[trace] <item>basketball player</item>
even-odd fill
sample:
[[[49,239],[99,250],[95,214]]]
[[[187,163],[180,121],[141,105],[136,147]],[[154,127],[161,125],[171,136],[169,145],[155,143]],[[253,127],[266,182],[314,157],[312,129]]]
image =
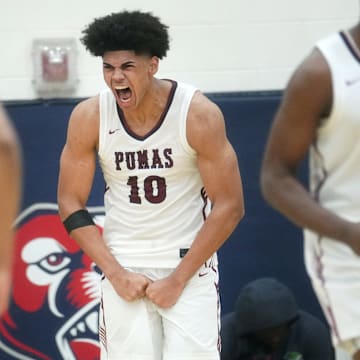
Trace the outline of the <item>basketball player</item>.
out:
[[[348,30],[334,34],[319,42],[311,53],[294,72],[285,92],[271,129],[263,161],[261,183],[264,196],[274,208],[281,212],[297,225],[305,229],[305,263],[316,293],[332,330],[333,345],[346,350],[356,360],[360,359],[360,179],[360,44],[360,23]],[[309,193],[296,176],[299,166],[310,148],[310,190]]]
[[[168,28],[150,13],[124,11],[96,19],[86,27],[82,41],[88,50],[103,60],[103,74],[108,90],[78,104],[71,115],[66,142],[62,153],[58,192],[60,213],[67,230],[103,272],[100,326],[101,359],[114,360],[123,359],[156,360],[219,359],[219,310],[217,261],[216,252],[229,236],[243,216],[244,210],[241,180],[236,155],[226,136],[223,116],[219,108],[192,85],[156,78],[159,62],[166,54],[169,47]],[[97,156],[106,182],[105,200],[106,218],[102,236],[98,231],[86,209],[87,200],[91,189]]]
[[[12,275],[13,247],[13,234],[14,230],[13,226],[20,206],[21,190],[21,154],[20,145],[18,141],[17,135],[4,109],[0,106],[0,199],[1,203],[0,210],[0,316],[5,312],[8,302],[10,294]]]

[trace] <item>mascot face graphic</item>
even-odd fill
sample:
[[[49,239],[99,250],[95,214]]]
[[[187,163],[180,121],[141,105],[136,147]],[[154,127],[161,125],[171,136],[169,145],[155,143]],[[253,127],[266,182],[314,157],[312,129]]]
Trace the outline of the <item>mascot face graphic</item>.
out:
[[[52,360],[56,359],[77,360],[94,360],[99,358],[98,327],[98,310],[100,298],[100,279],[101,275],[92,261],[81,251],[76,242],[69,237],[64,228],[57,213],[48,211],[27,219],[18,226],[16,238],[16,248],[12,297],[8,312],[0,320],[0,359],[37,359]],[[95,216],[95,223],[99,224],[101,220],[97,221]]]

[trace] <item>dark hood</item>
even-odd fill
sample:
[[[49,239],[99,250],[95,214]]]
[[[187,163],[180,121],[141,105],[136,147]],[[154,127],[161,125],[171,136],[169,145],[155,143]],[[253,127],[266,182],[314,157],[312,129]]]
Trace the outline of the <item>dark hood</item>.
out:
[[[237,331],[240,336],[250,334],[257,331],[281,325],[286,323],[296,318],[298,314],[299,309],[294,297],[290,290],[284,285],[274,278],[262,278],[249,283],[245,286],[240,293],[235,306],[235,314]]]

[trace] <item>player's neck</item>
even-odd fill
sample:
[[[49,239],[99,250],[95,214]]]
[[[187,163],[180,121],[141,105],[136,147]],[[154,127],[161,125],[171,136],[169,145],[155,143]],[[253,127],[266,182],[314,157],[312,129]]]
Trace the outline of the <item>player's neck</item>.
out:
[[[129,109],[123,110],[124,118],[125,116],[126,121],[131,128],[151,127],[157,123],[166,107],[171,87],[171,82],[157,79],[153,79],[155,80],[144,96],[140,103],[133,109]]]

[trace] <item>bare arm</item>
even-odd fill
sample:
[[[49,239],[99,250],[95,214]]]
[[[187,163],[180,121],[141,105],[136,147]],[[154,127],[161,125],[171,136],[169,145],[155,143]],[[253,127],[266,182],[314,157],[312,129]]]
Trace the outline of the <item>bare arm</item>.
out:
[[[226,137],[225,126],[223,116],[218,107],[201,94],[197,93],[194,98],[189,115],[187,134],[190,144],[197,152],[198,167],[208,195],[213,205],[212,210],[196,237],[190,249],[166,282],[172,286],[173,293],[171,295],[165,291],[161,291],[158,298],[150,293],[149,297],[160,306],[167,307],[174,304],[187,282],[196,272],[223,244],[228,238],[244,215],[244,207],[242,186],[236,153]],[[155,283],[149,286],[149,292],[158,285]]]
[[[22,169],[21,150],[16,133],[4,110],[0,106],[0,197],[1,201],[0,214],[0,316],[6,308],[10,292],[13,254],[13,241],[14,223],[19,209],[21,197]]]
[[[66,143],[61,156],[58,189],[58,198],[60,217],[64,220],[75,211],[86,208],[86,204],[92,187],[96,166],[96,154],[98,143],[99,115],[98,104],[98,98],[91,98],[79,104],[74,110],[70,118]],[[144,291],[148,281],[142,276],[129,273],[120,265],[111,253],[105,243],[97,227],[93,225],[82,227],[73,230],[70,235],[79,245],[82,249],[97,265],[111,282],[114,287],[121,297],[127,300],[132,300],[139,297],[144,296]]]
[[[192,110],[188,116],[192,117],[188,129],[188,137],[190,145],[196,150],[199,170],[207,193],[212,203],[212,210],[194,241],[191,248],[174,273],[185,281],[189,280],[199,268],[210,258],[213,253],[219,249],[232,233],[244,214],[244,205],[242,185],[236,153],[227,138],[223,116],[219,108],[199,93],[195,97]]]
[[[304,159],[315,136],[316,131],[322,120],[331,111],[332,97],[332,89],[330,71],[323,57],[318,51],[314,50],[310,56],[297,68],[286,89],[281,103],[273,122],[266,148],[261,171],[261,186],[264,197],[272,206],[300,227],[310,229],[325,236],[351,244],[349,223],[336,215],[320,206],[300,182],[297,177],[297,172],[300,164]]]

